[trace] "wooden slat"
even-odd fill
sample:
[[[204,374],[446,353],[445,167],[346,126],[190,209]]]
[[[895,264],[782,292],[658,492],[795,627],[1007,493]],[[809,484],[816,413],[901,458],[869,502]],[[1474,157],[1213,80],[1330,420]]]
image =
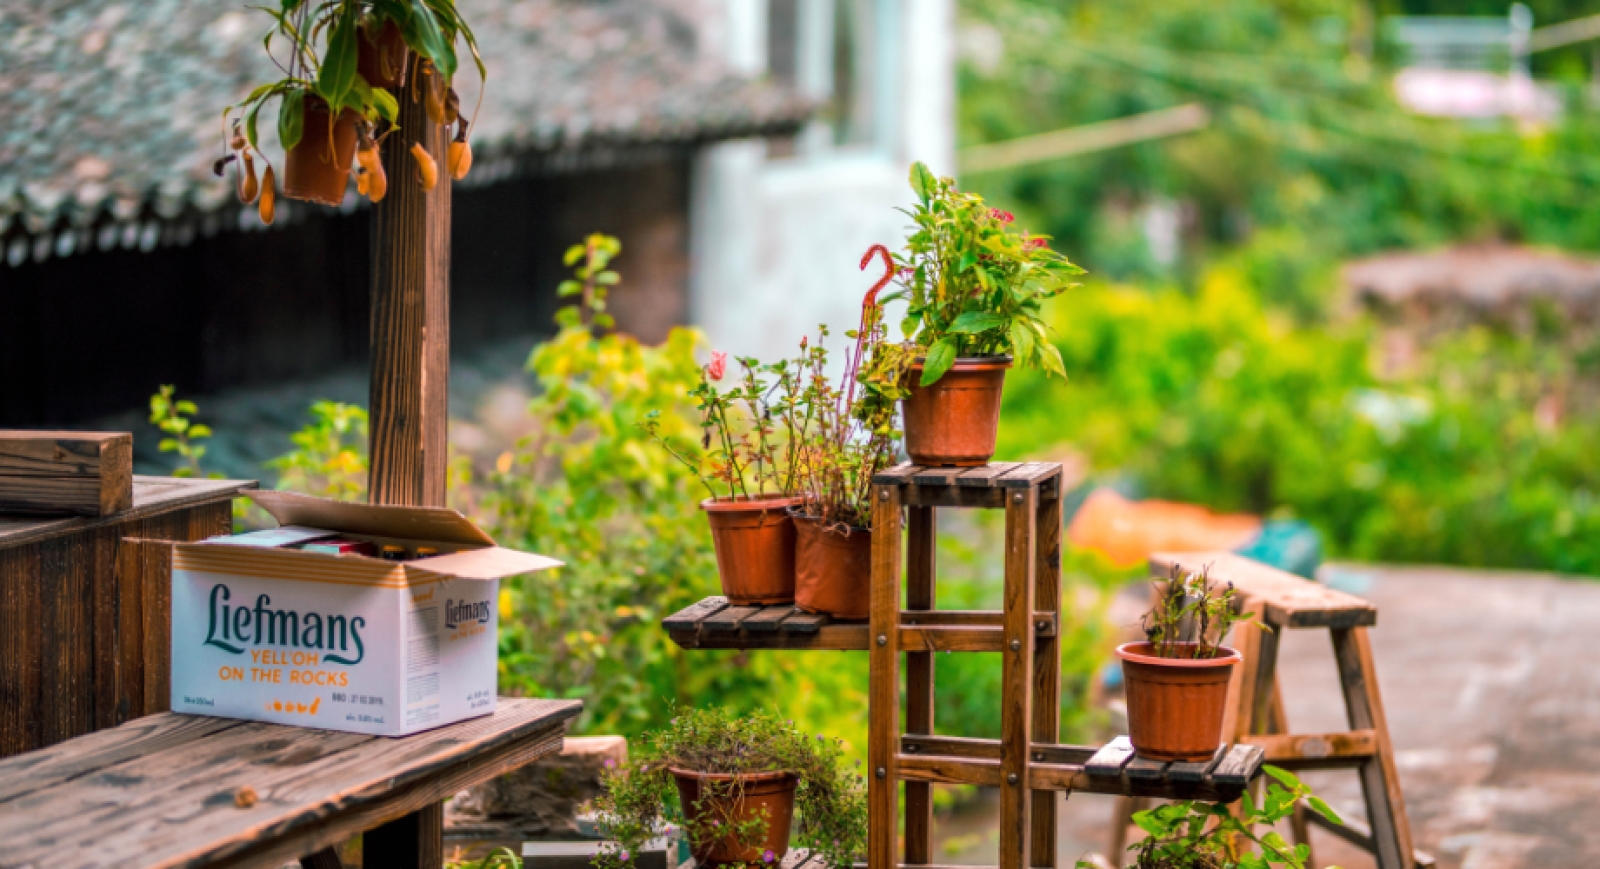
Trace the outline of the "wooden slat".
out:
[[[906,506],[919,507],[937,507],[991,509],[1000,509],[1006,506],[1003,493],[1000,489],[954,486],[928,486],[908,485],[903,488],[903,502]]]
[[[1377,733],[1372,728],[1357,731],[1311,734],[1276,734],[1245,737],[1240,741],[1263,749],[1265,762],[1295,770],[1347,767],[1376,756],[1378,743]]]
[[[768,605],[744,620],[740,625],[743,630],[755,632],[776,632],[779,628],[779,624],[786,618],[800,610],[792,605]]]
[[[956,479],[965,473],[969,469],[960,467],[923,467],[914,473],[911,478],[911,482],[916,485],[934,487],[955,485]]]
[[[909,482],[911,477],[920,470],[920,466],[909,463],[902,463],[879,472],[873,476],[874,485],[903,485]]]
[[[1013,462],[999,462],[972,469],[960,476],[956,481],[956,485],[965,487],[986,488],[995,486],[996,479],[1017,467],[1021,463]]]
[[[782,622],[779,629],[784,633],[815,633],[830,623],[831,619],[826,614],[810,613],[798,610]]]
[[[1024,488],[1037,486],[1061,474],[1061,464],[1053,462],[1026,462],[996,478],[996,485],[1006,488]]]
[[[704,599],[663,620],[661,625],[669,631],[680,630],[693,630],[705,619],[727,607],[728,603],[726,598],[721,596],[712,596]]]
[[[49,865],[140,867],[271,866],[333,844],[354,833],[428,807],[459,790],[559,748],[561,729],[582,707],[576,702],[501,698],[498,713],[399,740],[247,722],[178,745],[129,757],[109,742],[113,734],[150,747],[150,721],[137,722],[97,735],[99,750],[108,763],[90,772],[72,766],[70,778],[43,781],[43,786],[0,803],[0,866]],[[257,794],[253,805],[238,807],[234,794],[247,785]],[[0,762],[0,771],[32,760],[25,757]],[[158,724],[168,719],[210,720],[168,714],[155,717]]]
[[[1159,781],[1164,779],[1169,763],[1142,757],[1136,755],[1123,769],[1123,774],[1130,779],[1148,781]]]
[[[1150,558],[1151,574],[1165,577],[1174,566],[1186,571],[1196,572],[1209,565],[1209,576],[1217,583],[1231,582],[1247,597],[1262,601],[1268,623],[1292,629],[1318,627],[1333,628],[1371,627],[1377,624],[1377,608],[1368,601],[1238,555],[1226,552],[1200,552],[1196,553],[1155,553]]]
[[[729,606],[705,618],[702,622],[703,627],[710,631],[724,632],[738,630],[740,623],[759,611],[757,607]]]
[[[1004,634],[1006,647],[1001,653],[1002,668],[1001,723],[1002,738],[1000,812],[1000,865],[1013,867],[1032,866],[1032,796],[1029,791],[1034,721],[1035,656],[1033,626],[1036,594],[1037,564],[1036,537],[1038,494],[1035,490],[1018,490],[1008,498],[1006,508],[1004,586]]]
[[[1244,787],[1258,773],[1263,761],[1263,754],[1259,748],[1245,745],[1233,745],[1209,774],[1209,778],[1220,785]]]
[[[1360,627],[1351,629],[1333,629],[1332,640],[1349,722],[1352,729],[1373,731],[1376,738],[1376,756],[1357,767],[1367,807],[1377,861],[1380,867],[1402,867],[1403,857],[1412,855],[1414,846],[1390,742],[1385,713],[1376,677],[1376,669],[1366,628]]]
[[[1062,507],[1060,498],[1038,501],[1034,544],[1036,564],[1035,608],[1048,613],[1049,617],[1033,616],[1033,631],[1039,639],[1035,646],[1034,715],[1032,739],[1036,743],[1054,743],[1059,739],[1060,701],[1060,644],[1053,626],[1061,606],[1060,563],[1061,559]],[[1032,866],[1052,869],[1057,865],[1057,820],[1058,798],[1055,792],[1037,792],[1033,794]]]
[[[0,805],[43,789],[73,782],[78,779],[140,758],[182,748],[191,743],[243,724],[236,720],[194,716],[156,715],[142,718],[113,729],[87,734],[66,742],[0,760]]]
[[[907,781],[946,784],[961,784],[991,787],[999,787],[1004,779],[1000,760],[928,756],[899,755],[896,760],[900,777]]]
[[[1123,769],[1134,757],[1134,751],[1131,742],[1127,736],[1119,736],[1100,749],[1085,765],[1086,772],[1091,776],[1104,777],[1121,777]]]
[[[1195,762],[1174,762],[1169,765],[1166,771],[1166,775],[1169,780],[1175,782],[1189,782],[1198,783],[1204,781],[1206,775],[1212,771],[1221,761],[1226,751],[1226,746],[1218,748],[1211,758],[1205,761]]]

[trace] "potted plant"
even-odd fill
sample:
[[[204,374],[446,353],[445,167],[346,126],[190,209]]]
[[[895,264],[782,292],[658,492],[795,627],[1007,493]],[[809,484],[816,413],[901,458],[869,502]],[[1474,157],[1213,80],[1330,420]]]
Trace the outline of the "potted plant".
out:
[[[659,412],[651,412],[642,424],[646,432],[675,458],[695,472],[711,496],[700,503],[710,525],[723,593],[735,605],[791,603],[795,597],[796,530],[788,510],[801,502],[794,495],[797,440],[776,431],[774,405],[788,419],[797,400],[795,379],[783,368],[764,367],[754,358],[737,359],[743,374],[729,389],[717,385],[727,374],[727,353],[714,352],[691,396],[698,400],[702,432],[699,455],[693,455],[693,447],[677,444],[662,434]],[[776,384],[766,379],[776,371],[779,375]]]
[[[1048,237],[1012,230],[1013,215],[988,206],[980,196],[956,190],[953,179],[936,177],[923,163],[915,163],[909,177],[918,202],[909,212],[916,226],[896,260],[900,289],[883,300],[905,299],[909,306],[902,328],[920,357],[911,363],[909,393],[904,404],[906,448],[913,462],[926,465],[973,466],[985,464],[994,454],[1004,373],[1013,363],[1043,368],[1047,373],[1065,375],[1059,352],[1049,341],[1041,310],[1043,302],[1074,286],[1067,279],[1084,271],[1048,246]]]
[[[832,384],[827,375],[826,326],[819,327],[820,338],[812,345],[802,340],[800,357],[792,362],[795,377],[802,383],[799,400],[782,408],[785,427],[799,438],[795,490],[801,501],[794,511],[797,528],[796,603],[803,610],[828,614],[843,621],[869,618],[872,535],[872,477],[895,461],[901,434],[894,423],[906,355],[903,348],[885,340],[883,308],[876,295],[887,282],[887,276],[865,295],[859,329],[846,334],[856,342],[847,355],[841,385]],[[863,269],[875,254],[890,255],[883,246],[874,246],[862,261]]]
[[[1269,782],[1266,795],[1258,806],[1248,793],[1242,797],[1237,813],[1226,806],[1195,801],[1177,801],[1135,814],[1132,819],[1149,837],[1128,847],[1136,856],[1129,869],[1267,869],[1276,865],[1290,869],[1306,869],[1311,850],[1305,844],[1291,846],[1272,827],[1291,815],[1301,803],[1336,824],[1344,824],[1338,814],[1290,772],[1268,765],[1263,770],[1277,781]],[[1080,859],[1076,869],[1095,869],[1095,864]],[[1266,833],[1257,836],[1256,827],[1265,827]]]
[[[1221,741],[1221,729],[1232,668],[1241,660],[1238,652],[1220,644],[1234,625],[1243,622],[1268,629],[1240,611],[1232,583],[1219,591],[1210,583],[1207,570],[1187,574],[1175,566],[1169,578],[1156,587],[1156,603],[1140,621],[1148,640],[1123,645],[1115,649],[1124,670],[1130,739],[1138,755],[1161,761],[1199,761],[1211,758]]]
[[[276,22],[263,44],[285,74],[282,79],[255,87],[243,101],[224,110],[224,128],[232,117],[233,131],[226,137],[231,152],[217,167],[239,157],[241,198],[257,189],[250,154],[260,155],[256,120],[263,107],[277,101],[279,139],[286,152],[283,192],[288,197],[334,205],[343,202],[353,159],[360,156],[360,192],[378,202],[388,187],[376,148],[395,127],[400,109],[395,89],[409,89],[411,99],[424,101],[430,121],[459,127],[446,164],[452,174],[470,165],[470,145],[466,144],[466,123],[451,85],[458,63],[454,45],[459,34],[474,55],[480,76],[486,74],[471,31],[450,0],[285,0],[275,8],[262,7]],[[431,188],[437,177],[437,159],[418,144],[412,151],[423,187]],[[287,57],[274,54],[274,40],[287,44]],[[271,195],[271,183],[261,185],[262,195]]]
[[[631,760],[603,775],[604,793],[594,803],[598,829],[607,842],[593,863],[601,869],[631,868],[634,855],[668,823],[666,833],[680,827],[699,866],[776,866],[784,859],[793,829],[797,843],[830,866],[849,866],[863,849],[867,820],[864,779],[844,766],[839,740],[810,736],[762,711],[740,716],[724,709],[678,710],[667,729],[645,735]],[[797,830],[792,820],[797,804],[800,816]]]

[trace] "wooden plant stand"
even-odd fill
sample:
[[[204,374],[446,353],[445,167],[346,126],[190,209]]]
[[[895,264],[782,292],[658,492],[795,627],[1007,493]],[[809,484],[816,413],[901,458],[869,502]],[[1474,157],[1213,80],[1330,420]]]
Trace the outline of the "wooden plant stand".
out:
[[[710,597],[662,621],[674,641],[687,649],[869,650],[871,660],[869,695],[869,867],[880,869],[933,865],[931,786],[936,783],[980,785],[1001,788],[1001,869],[1056,866],[1056,792],[1074,792],[1233,802],[1259,774],[1264,752],[1253,745],[1223,746],[1208,762],[1168,764],[1136,758],[1125,736],[1099,747],[1059,744],[1060,506],[1061,465],[1053,463],[996,463],[976,468],[927,468],[902,464],[874,478],[874,541],[869,624],[839,622],[789,606],[731,607],[724,597]],[[1001,612],[935,610],[936,509],[942,506],[1006,510],[1005,607]],[[934,735],[934,652],[998,652],[1002,657],[1002,740]],[[905,856],[896,857],[901,781],[905,789]],[[906,654],[906,730],[900,731],[900,655]],[[804,855],[793,851],[784,866],[804,862]],[[902,564],[902,530],[906,530],[906,557]]]
[[[1235,670],[1230,692],[1235,701],[1224,722],[1224,734],[1264,750],[1266,762],[1294,771],[1313,769],[1351,769],[1360,775],[1368,822],[1345,818],[1345,826],[1334,825],[1313,812],[1297,811],[1292,826],[1296,842],[1310,845],[1307,824],[1315,824],[1373,854],[1378,869],[1408,869],[1434,866],[1434,858],[1414,848],[1399,783],[1367,629],[1377,623],[1377,610],[1370,602],[1231,553],[1154,554],[1150,560],[1152,574],[1165,578],[1175,567],[1189,573],[1209,566],[1209,578],[1218,583],[1234,583],[1244,606],[1272,631],[1237,630],[1234,642],[1244,661]],[[1349,731],[1311,734],[1290,732],[1276,675],[1277,651],[1283,631],[1296,629],[1326,629],[1330,633],[1350,726]],[[1113,845],[1118,852],[1130,813],[1139,807],[1130,799],[1118,807]]]

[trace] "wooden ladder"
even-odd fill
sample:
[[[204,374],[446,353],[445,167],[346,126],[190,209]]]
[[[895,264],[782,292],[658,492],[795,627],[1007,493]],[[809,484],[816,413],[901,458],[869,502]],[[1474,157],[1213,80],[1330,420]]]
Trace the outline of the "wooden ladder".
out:
[[[1242,602],[1270,631],[1237,629],[1234,641],[1244,660],[1235,670],[1230,691],[1235,703],[1228,709],[1224,732],[1239,742],[1263,748],[1267,762],[1292,771],[1312,769],[1352,769],[1360,776],[1368,823],[1346,818],[1342,828],[1301,807],[1291,821],[1295,841],[1310,845],[1308,823],[1317,825],[1374,855],[1378,869],[1407,869],[1434,866],[1433,857],[1414,848],[1398,778],[1367,629],[1377,623],[1377,610],[1370,602],[1228,552],[1154,554],[1150,560],[1152,574],[1163,578],[1176,568],[1189,573],[1207,568],[1214,583],[1231,583],[1240,591]],[[1332,733],[1292,733],[1289,728],[1276,673],[1278,647],[1284,630],[1316,628],[1329,630],[1351,729]],[[1114,828],[1113,851],[1120,854],[1130,814],[1139,808],[1135,797],[1121,803]]]

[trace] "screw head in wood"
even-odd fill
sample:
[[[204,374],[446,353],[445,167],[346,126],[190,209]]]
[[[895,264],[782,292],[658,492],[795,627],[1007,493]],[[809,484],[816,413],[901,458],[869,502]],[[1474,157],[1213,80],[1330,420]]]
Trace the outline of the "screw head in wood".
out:
[[[887,774],[885,767],[879,767],[875,769],[875,774],[878,779],[885,779]]]
[[[1040,621],[1036,623],[1036,630],[1043,631],[1048,629],[1048,621]]]
[[[1014,785],[1018,783],[1019,779],[1015,773],[1007,774],[1007,780],[1008,784]]]
[[[880,489],[880,500],[885,500],[885,501],[889,499],[890,494],[888,489]]]
[[[1013,503],[1022,503],[1024,499],[1024,495],[1020,492],[1013,494]]]
[[[877,645],[882,646],[886,646],[887,642],[887,636],[883,634],[879,634],[876,639]]]
[[[1010,648],[1014,651],[1020,650],[1021,646],[1021,641],[1017,639],[1010,640]]]

